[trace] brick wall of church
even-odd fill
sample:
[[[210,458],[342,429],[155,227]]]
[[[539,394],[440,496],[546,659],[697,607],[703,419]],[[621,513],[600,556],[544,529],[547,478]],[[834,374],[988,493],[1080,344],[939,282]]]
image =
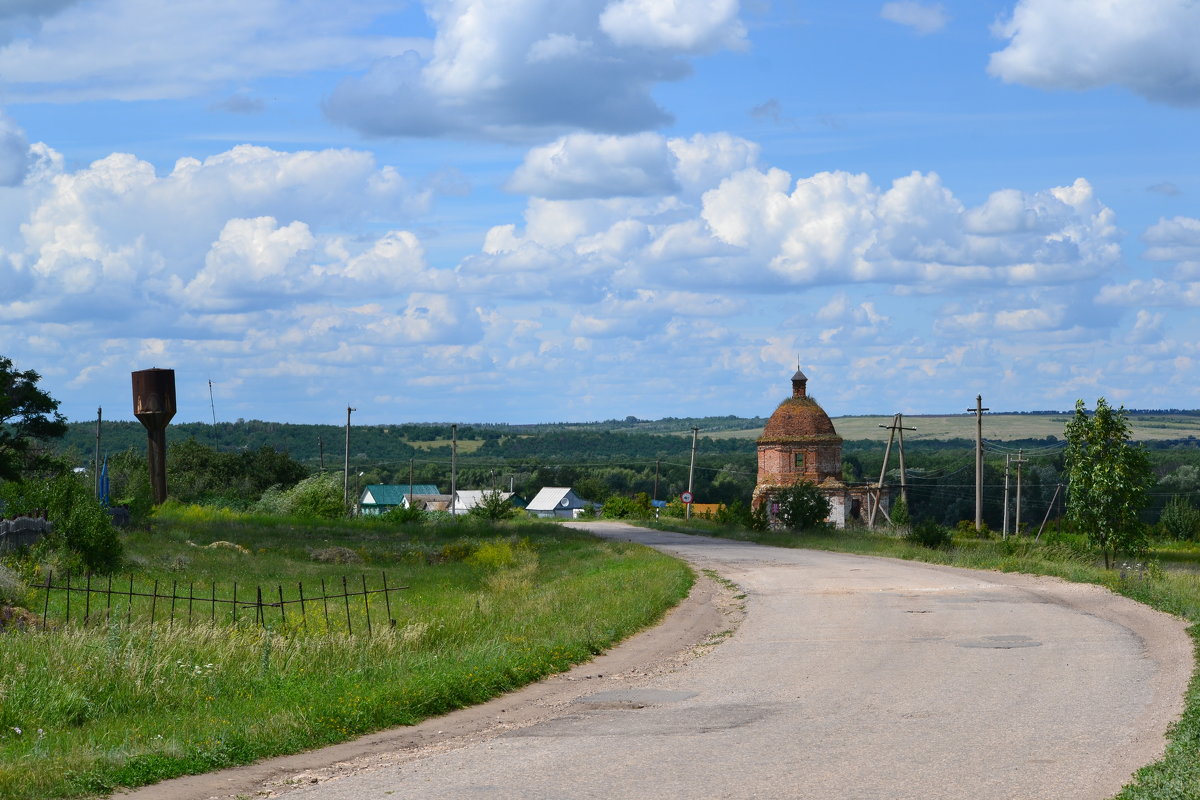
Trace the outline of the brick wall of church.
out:
[[[841,478],[841,449],[839,445],[823,444],[798,444],[787,445],[777,444],[760,446],[758,450],[758,484],[788,484],[803,480],[819,483],[829,477]],[[802,456],[802,466],[797,465],[797,455]]]

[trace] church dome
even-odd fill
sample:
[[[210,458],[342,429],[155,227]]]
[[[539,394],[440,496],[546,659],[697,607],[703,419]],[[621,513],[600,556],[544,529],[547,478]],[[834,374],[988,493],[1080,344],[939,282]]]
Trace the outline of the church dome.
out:
[[[815,400],[806,393],[807,377],[798,369],[792,378],[793,394],[779,405],[768,421],[761,436],[758,440],[759,444],[809,441],[817,439],[840,439],[828,415]]]
[[[760,438],[758,443],[796,441],[837,437],[837,433],[828,415],[813,398],[805,396],[794,396],[783,401],[769,419]]]

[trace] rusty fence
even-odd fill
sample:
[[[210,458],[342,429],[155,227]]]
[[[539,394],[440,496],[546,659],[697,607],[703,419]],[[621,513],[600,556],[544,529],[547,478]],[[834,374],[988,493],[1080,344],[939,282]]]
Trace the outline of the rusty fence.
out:
[[[349,634],[359,633],[372,634],[372,604],[378,625],[379,613],[385,612],[384,625],[395,626],[390,595],[408,586],[390,586],[385,572],[380,573],[379,588],[369,588],[365,572],[353,583],[346,576],[330,587],[322,577],[318,593],[311,583],[307,592],[302,581],[295,584],[295,591],[281,583],[267,586],[220,585],[214,581],[198,588],[194,582],[171,581],[169,591],[166,583],[155,579],[152,587],[135,585],[134,577],[116,580],[110,575],[98,580],[89,575],[72,583],[70,575],[56,583],[53,571],[33,589],[43,592],[40,627],[46,631],[53,625],[104,625],[123,617],[127,625],[135,621],[170,626],[204,623],[238,626],[248,624],[266,627],[271,623],[298,628],[308,628],[310,616],[328,632],[343,630]]]

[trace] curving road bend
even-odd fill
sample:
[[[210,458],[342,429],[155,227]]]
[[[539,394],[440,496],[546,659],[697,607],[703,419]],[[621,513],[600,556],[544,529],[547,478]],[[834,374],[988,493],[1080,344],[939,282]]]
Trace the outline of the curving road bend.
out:
[[[949,568],[878,558],[767,547],[598,522],[580,524],[597,535],[646,542],[736,583],[744,597],[745,618],[718,646],[665,670],[629,671],[574,684],[575,695],[525,723],[511,721],[449,746],[414,747],[405,759],[324,776],[314,785],[287,791],[286,797],[331,800],[373,798],[803,798],[839,800],[1039,799],[1102,800],[1116,793],[1138,767],[1160,757],[1166,728],[1179,713],[1192,668],[1192,647],[1183,622],[1097,588],[1042,578]]]

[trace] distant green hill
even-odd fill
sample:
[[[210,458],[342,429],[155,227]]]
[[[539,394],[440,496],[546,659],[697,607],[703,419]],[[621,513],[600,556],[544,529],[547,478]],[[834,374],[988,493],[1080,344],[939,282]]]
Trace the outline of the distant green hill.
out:
[[[705,455],[752,453],[766,418],[717,417],[609,420],[600,422],[517,425],[468,423],[458,425],[459,456],[466,461],[528,459],[544,461],[679,458],[689,454],[691,427],[699,427]],[[169,442],[195,437],[199,442],[226,451],[269,446],[315,468],[319,464],[323,446],[325,466],[337,467],[344,456],[344,427],[240,420],[213,425],[195,422],[172,425],[167,433]],[[451,423],[408,423],[393,425],[351,426],[351,459],[357,462],[398,464],[409,459],[450,458]],[[1001,441],[1061,439],[1068,413],[985,413],[983,423],[985,440]],[[1155,442],[1200,439],[1200,411],[1134,411],[1129,413],[1135,440]],[[974,440],[976,423],[972,414],[904,416],[905,425],[917,429],[904,435],[908,442]],[[847,416],[832,419],[839,434],[847,441],[886,441],[891,416]],[[102,429],[102,448],[106,453],[145,448],[146,432],[138,422],[104,422]],[[95,450],[95,422],[73,422],[54,450],[75,455],[77,461],[86,461]]]

